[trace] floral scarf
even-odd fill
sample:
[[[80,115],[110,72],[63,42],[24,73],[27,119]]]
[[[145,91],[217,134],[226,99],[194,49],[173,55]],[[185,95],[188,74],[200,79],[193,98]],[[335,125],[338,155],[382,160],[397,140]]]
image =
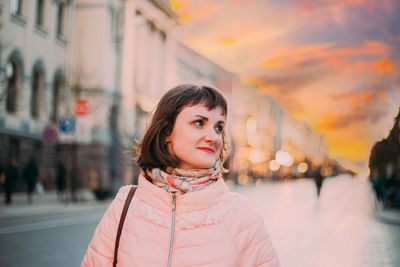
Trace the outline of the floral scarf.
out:
[[[152,183],[167,191],[172,193],[175,192],[178,194],[183,194],[187,192],[191,192],[200,190],[205,188],[209,185],[213,183],[222,177],[221,172],[218,161],[213,168],[207,169],[191,169],[189,170],[167,167],[166,170],[162,170],[159,168],[154,168],[146,171],[146,174],[152,179]]]

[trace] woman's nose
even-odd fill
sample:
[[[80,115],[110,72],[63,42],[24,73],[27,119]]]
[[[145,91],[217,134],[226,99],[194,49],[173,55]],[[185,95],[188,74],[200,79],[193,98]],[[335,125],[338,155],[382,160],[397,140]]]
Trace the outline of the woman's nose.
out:
[[[204,136],[205,141],[210,142],[214,142],[218,141],[219,137],[219,136],[216,132],[214,128],[207,128]]]

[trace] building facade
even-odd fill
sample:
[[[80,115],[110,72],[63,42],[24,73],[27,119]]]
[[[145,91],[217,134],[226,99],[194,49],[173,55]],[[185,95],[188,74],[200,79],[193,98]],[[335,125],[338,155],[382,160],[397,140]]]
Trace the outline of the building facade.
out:
[[[66,138],[62,141],[67,149],[72,146],[72,169],[76,172],[72,174],[79,183],[79,187],[90,187],[94,188],[105,187],[119,187],[119,178],[121,170],[120,163],[119,130],[118,126],[121,94],[120,89],[120,71],[122,36],[120,30],[123,24],[124,1],[116,0],[75,0],[74,26],[71,34],[73,38],[71,64],[71,70],[69,74],[71,99],[73,109],[68,112],[75,117],[76,128],[70,139]]]
[[[236,181],[244,184],[259,178],[268,179],[277,179],[287,177],[304,177],[305,173],[314,166],[321,165],[326,158],[330,158],[329,150],[324,140],[323,135],[318,134],[306,123],[296,119],[269,96],[264,94],[255,86],[245,85],[236,77],[233,82],[232,99],[233,97],[232,110],[232,135],[234,152],[233,169]]]
[[[1,83],[0,94],[0,161],[4,162],[10,159],[14,160],[21,171],[29,156],[34,156],[40,167],[40,180],[45,184],[51,186],[54,182],[54,166],[56,161],[60,156],[55,137],[57,129],[57,121],[68,104],[65,100],[65,73],[66,59],[70,42],[68,35],[69,18],[71,10],[71,5],[69,1],[43,1],[7,0],[2,3],[1,27],[0,74]]]
[[[74,193],[78,188],[111,188],[115,190],[122,184],[136,183],[139,170],[133,161],[135,143],[145,130],[151,113],[166,90],[182,83],[192,83],[209,85],[220,89],[227,99],[231,110],[228,119],[228,130],[231,134],[232,153],[228,162],[234,179],[250,177],[272,177],[277,173],[269,167],[281,150],[291,155],[294,165],[306,160],[317,161],[329,154],[322,138],[304,123],[296,120],[273,100],[253,86],[243,85],[236,76],[211,60],[175,39],[173,30],[179,23],[167,0],[9,0],[1,2],[0,11],[0,162],[13,158],[21,171],[29,156],[34,155],[40,166],[40,181],[48,188],[55,187],[55,166],[57,161],[62,161],[67,165],[70,187]]]
[[[168,66],[173,59],[172,46],[173,39],[171,36],[172,29],[178,25],[178,17],[171,9],[168,1],[164,0],[126,0],[124,8],[124,25],[121,30],[123,37],[121,67],[120,71],[121,83],[121,116],[119,121],[119,125],[121,140],[121,146],[123,151],[121,161],[124,167],[121,176],[121,183],[136,183],[139,170],[134,161],[135,153],[134,148],[138,139],[142,134],[146,128],[149,116],[151,112],[167,88],[166,83],[169,72]]]

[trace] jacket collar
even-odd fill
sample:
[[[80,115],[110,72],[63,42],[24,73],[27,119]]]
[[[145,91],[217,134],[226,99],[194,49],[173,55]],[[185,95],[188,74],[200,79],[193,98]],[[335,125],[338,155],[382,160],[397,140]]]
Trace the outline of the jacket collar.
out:
[[[176,201],[177,211],[180,212],[185,212],[208,208],[216,205],[228,197],[229,190],[221,177],[216,182],[201,190],[187,193],[182,195],[177,195]],[[170,210],[172,205],[172,194],[162,189],[148,181],[142,173],[139,177],[138,184],[138,188],[135,197],[139,197],[143,201],[151,205],[164,210]]]

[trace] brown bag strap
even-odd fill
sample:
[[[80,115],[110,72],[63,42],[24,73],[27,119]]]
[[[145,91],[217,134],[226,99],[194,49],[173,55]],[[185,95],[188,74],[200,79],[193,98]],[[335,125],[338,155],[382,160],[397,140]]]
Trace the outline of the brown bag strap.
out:
[[[117,260],[118,250],[120,238],[122,231],[123,226],[127,213],[130,203],[134,195],[137,188],[137,186],[132,186],[130,190],[124,205],[121,215],[120,219],[115,243],[114,254],[113,267],[115,267],[117,263]]]

